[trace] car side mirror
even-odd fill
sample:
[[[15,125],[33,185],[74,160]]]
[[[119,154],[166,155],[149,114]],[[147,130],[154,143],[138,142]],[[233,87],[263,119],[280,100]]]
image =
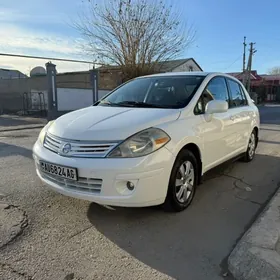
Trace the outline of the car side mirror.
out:
[[[205,113],[211,115],[209,114],[218,113],[223,113],[228,111],[228,103],[227,101],[219,100],[212,100],[207,103]]]
[[[205,119],[208,123],[209,122],[212,120],[213,113],[222,113],[227,112],[228,108],[228,102],[220,100],[212,100],[207,103],[205,111]]]

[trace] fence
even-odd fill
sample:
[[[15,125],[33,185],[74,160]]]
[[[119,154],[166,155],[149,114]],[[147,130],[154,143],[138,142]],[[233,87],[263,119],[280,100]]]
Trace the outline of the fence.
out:
[[[30,103],[32,93],[43,92],[47,90],[47,81],[46,76],[35,76],[35,77],[15,79],[16,78],[10,79],[0,79],[0,111],[7,113],[13,113],[22,112],[28,109],[32,110],[31,101]]]
[[[46,115],[48,108],[48,97],[49,83],[48,78],[45,74],[40,76],[35,76],[19,79],[0,79],[0,113],[14,113],[29,114]],[[93,89],[93,82],[91,79],[90,71],[81,71],[77,72],[72,72],[57,74],[56,79],[57,109],[61,114],[65,112],[82,108],[90,105],[94,102]],[[102,97],[121,83],[120,76],[117,71],[111,71],[103,70],[99,72],[98,93],[98,98]]]
[[[23,95],[23,114],[26,115],[34,114],[42,116],[46,116],[47,114],[47,105],[48,107],[47,98],[47,93],[46,91],[42,92],[32,91],[30,92],[24,92]]]

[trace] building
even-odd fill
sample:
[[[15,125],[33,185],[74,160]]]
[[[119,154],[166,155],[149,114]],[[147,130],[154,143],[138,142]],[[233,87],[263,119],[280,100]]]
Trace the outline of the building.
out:
[[[280,101],[280,74],[278,75],[273,75],[263,74],[259,75],[255,69],[251,73],[251,78],[250,76],[251,82],[251,90],[249,91],[256,93],[260,102],[267,102]],[[236,72],[232,73],[228,73],[228,74],[233,76],[239,80],[242,81],[244,73],[242,72]]]
[[[6,69],[0,68],[0,79],[16,79],[27,78],[27,76],[21,72],[17,70]]]
[[[192,58],[187,58],[185,59],[171,60],[159,62],[154,65],[153,64],[154,68],[152,72],[149,73],[155,73],[178,72],[180,72],[203,71],[199,64]],[[124,75],[122,71],[120,66],[116,65],[105,65],[98,68],[100,72],[100,79],[110,81],[110,84],[114,83],[117,85],[116,86],[121,84],[127,80]]]
[[[155,71],[156,73],[177,72],[184,72],[199,71],[203,71],[199,64],[192,58],[185,58],[187,59],[169,60],[160,62],[159,61],[155,67]],[[99,69],[105,70],[104,69],[117,71],[118,69],[120,72],[120,66],[108,65],[104,66],[101,66]]]
[[[199,71],[203,71],[199,64],[192,58],[188,58],[184,59],[172,60],[169,61],[159,62],[157,67],[156,68],[157,71],[162,73],[167,72],[186,72]]]

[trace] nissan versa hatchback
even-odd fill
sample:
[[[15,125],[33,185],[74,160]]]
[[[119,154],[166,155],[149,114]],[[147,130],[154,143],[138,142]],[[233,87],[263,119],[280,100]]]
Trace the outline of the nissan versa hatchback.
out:
[[[152,75],[138,78],[123,84],[92,106],[66,114],[47,124],[42,130],[34,146],[33,151],[38,176],[52,189],[62,194],[91,201],[105,205],[131,207],[139,207],[163,204],[166,209],[180,211],[188,207],[194,196],[196,188],[205,172],[229,159],[241,156],[245,162],[253,160],[258,141],[259,125],[259,112],[242,84],[237,80],[229,75],[217,73],[191,72],[189,73],[169,73]]]

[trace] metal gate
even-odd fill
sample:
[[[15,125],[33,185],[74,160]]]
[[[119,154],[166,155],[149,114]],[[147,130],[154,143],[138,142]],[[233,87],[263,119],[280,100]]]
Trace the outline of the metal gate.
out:
[[[47,110],[46,93],[40,92],[24,92],[23,95],[23,111],[24,115],[34,115],[47,116]]]

